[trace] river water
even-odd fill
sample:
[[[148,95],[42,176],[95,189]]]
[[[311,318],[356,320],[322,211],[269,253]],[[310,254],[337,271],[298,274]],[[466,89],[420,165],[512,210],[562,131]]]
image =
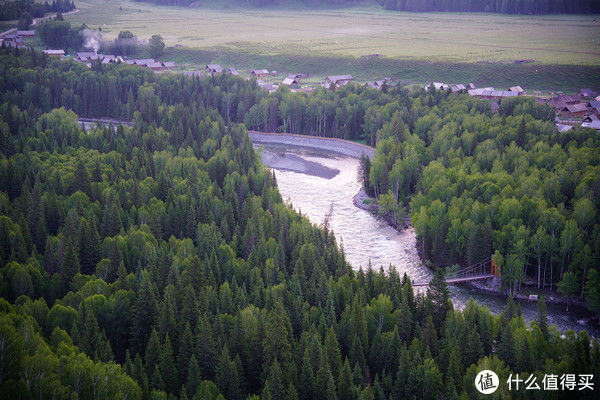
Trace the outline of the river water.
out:
[[[432,272],[422,264],[416,249],[416,235],[413,228],[400,232],[374,217],[371,213],[353,206],[353,196],[361,189],[357,177],[359,163],[358,159],[333,155],[325,151],[271,144],[259,143],[254,146],[260,149],[263,163],[274,170],[280,192],[284,200],[291,202],[292,206],[316,224],[321,224],[331,209],[330,226],[336,236],[339,245],[343,246],[348,261],[355,270],[366,267],[370,263],[376,269],[383,265],[386,270],[390,264],[394,265],[401,275],[406,272],[413,282],[427,282],[432,278]],[[562,331],[570,329],[577,331],[585,329],[594,337],[600,337],[600,327],[587,322],[592,315],[586,310],[571,306],[568,313],[563,305],[547,304],[548,320]],[[462,309],[471,297],[480,304],[489,308],[492,313],[499,314],[504,308],[506,299],[502,296],[485,293],[463,286],[451,285],[450,290],[454,306]],[[526,322],[537,317],[536,302],[521,301],[521,305]]]

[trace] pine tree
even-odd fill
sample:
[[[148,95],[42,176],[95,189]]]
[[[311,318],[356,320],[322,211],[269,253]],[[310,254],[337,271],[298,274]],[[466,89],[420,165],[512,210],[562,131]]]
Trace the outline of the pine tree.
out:
[[[188,369],[190,360],[194,353],[194,346],[193,339],[190,327],[188,323],[186,323],[183,333],[180,339],[179,344],[177,356],[177,367],[179,371],[179,382],[181,383],[185,382],[185,380],[188,374]]]
[[[82,321],[79,325],[80,333],[80,340],[77,345],[87,354],[91,357],[96,358],[95,356],[97,351],[100,347],[101,343],[98,323],[94,313],[93,309],[82,305]]]
[[[350,320],[349,322],[351,331],[353,336],[357,335],[360,341],[361,345],[365,348],[369,348],[368,337],[366,322],[366,318],[362,307],[359,301],[358,296],[355,296],[351,307],[350,314]],[[362,354],[362,347],[361,352]]]
[[[161,350],[160,342],[157,331],[153,329],[146,347],[145,355],[144,359],[147,373],[150,375],[158,363],[160,358]]]
[[[132,350],[141,354],[144,350],[152,329],[156,312],[156,301],[154,296],[154,292],[151,288],[149,278],[143,276],[140,288],[137,293],[136,299],[133,306],[132,326],[130,335],[131,339],[131,346]]]
[[[264,386],[263,395],[264,400],[284,400],[287,398],[285,389],[283,383],[282,374],[280,366],[276,358],[272,365],[267,379]]]
[[[347,357],[344,361],[341,367],[338,377],[337,382],[337,394],[338,400],[352,400],[356,399],[356,389],[354,385],[352,373]]]
[[[172,345],[169,336],[167,335],[164,342],[160,356],[159,363],[162,374],[165,390],[169,393],[175,393],[179,387],[178,380],[178,373],[175,364]]]
[[[162,376],[160,368],[158,364],[154,367],[154,371],[152,375],[151,384],[151,388],[154,389],[159,390],[163,390],[165,389],[165,385]]]
[[[441,330],[447,313],[451,308],[449,290],[445,278],[444,271],[439,267],[435,272],[427,290],[427,300],[431,302],[432,308],[431,313],[435,327],[439,330]]]
[[[276,302],[267,321],[264,340],[263,341],[263,370],[266,372],[276,357],[280,361],[282,370],[286,371],[292,358],[291,346],[290,342],[291,334],[291,323],[283,305],[279,302]]]
[[[200,368],[201,376],[207,379],[212,379],[214,376],[214,369],[217,359],[217,350],[212,327],[206,316],[201,316],[198,321],[198,326],[196,332],[196,342],[195,355]]]
[[[187,371],[187,375],[186,384],[185,383],[187,393],[190,398],[195,395],[199,385],[201,381],[201,377],[200,368],[196,359],[195,355],[192,355],[190,359],[189,366]]]
[[[500,342],[498,346],[497,353],[499,358],[512,368],[514,368],[515,363],[514,356],[514,348],[515,350],[514,342],[514,338],[512,330],[509,324],[506,324],[502,331]]]
[[[359,334],[355,334],[348,355],[350,362],[360,365],[361,369],[365,367],[365,360],[363,348],[361,341],[358,335]]]
[[[87,169],[80,159],[77,163],[74,174],[74,180],[75,186],[74,190],[79,190],[88,195],[89,196],[91,195],[91,191],[90,178]]]
[[[82,274],[90,275],[94,274],[96,265],[100,259],[100,238],[96,227],[95,218],[91,216],[92,220],[89,220],[82,218],[80,223],[78,235],[79,241],[79,257]]]
[[[338,376],[341,363],[341,355],[337,338],[333,327],[330,328],[325,339],[325,353],[333,376]]]
[[[79,262],[75,247],[71,240],[67,237],[65,247],[63,261],[61,268],[61,278],[63,293],[68,291],[69,285],[73,277],[78,273],[80,269]]]
[[[181,311],[180,326],[185,326],[185,324],[189,324],[190,327],[195,327],[197,324],[198,309],[197,300],[192,286],[188,284],[184,287],[183,301],[181,307]]]
[[[227,346],[225,345],[220,355],[215,374],[215,382],[221,392],[225,397],[225,398],[235,400],[241,398],[240,382],[240,378],[234,361],[231,360]]]

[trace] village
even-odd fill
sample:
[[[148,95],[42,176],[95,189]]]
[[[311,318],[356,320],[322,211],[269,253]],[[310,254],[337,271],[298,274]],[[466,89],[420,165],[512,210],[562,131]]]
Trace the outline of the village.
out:
[[[433,82],[425,86],[425,90],[445,91],[455,94],[465,94],[490,101],[492,112],[498,112],[502,100],[522,96],[532,96],[538,104],[547,104],[555,109],[556,117],[555,122],[559,132],[564,132],[579,126],[600,131],[600,97],[597,92],[589,88],[580,89],[576,94],[553,93],[549,96],[544,96],[538,90],[528,94],[521,86],[516,85],[505,90],[501,90],[490,87],[476,87],[474,83],[462,84],[452,84],[440,82]],[[104,54],[93,51],[78,52],[73,55],[66,54],[63,49],[46,49],[42,52],[49,56],[83,63],[90,69],[94,62],[105,64],[120,63],[149,69],[156,73],[160,73],[176,70],[188,76],[212,76],[224,73],[236,76],[243,76],[235,67],[225,68],[218,64],[208,64],[199,70],[184,70],[174,61],[161,61],[150,58],[131,58],[110,54]],[[356,81],[352,75],[348,74],[326,76],[322,81],[316,84],[313,78],[309,84],[303,84],[303,80],[310,78],[311,74],[307,72],[282,74],[262,68],[250,70],[246,79],[255,78],[260,88],[272,93],[282,86],[288,86],[292,92],[311,92],[318,86],[330,89],[335,89]],[[30,49],[25,43],[25,39],[35,37],[35,30],[18,30],[14,28],[0,33],[0,46],[22,49]],[[364,82],[365,86],[375,89],[390,88],[397,84],[389,76],[381,79]]]

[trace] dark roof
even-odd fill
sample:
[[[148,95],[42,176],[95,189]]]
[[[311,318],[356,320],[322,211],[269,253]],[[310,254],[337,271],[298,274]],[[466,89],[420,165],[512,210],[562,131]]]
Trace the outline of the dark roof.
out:
[[[594,100],[588,102],[589,106],[593,108],[600,108],[600,101]]]

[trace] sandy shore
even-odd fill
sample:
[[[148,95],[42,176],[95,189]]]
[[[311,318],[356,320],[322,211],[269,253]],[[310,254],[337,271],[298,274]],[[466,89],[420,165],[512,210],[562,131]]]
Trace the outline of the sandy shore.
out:
[[[339,174],[339,170],[330,168],[319,163],[307,160],[295,154],[286,152],[283,144],[279,150],[274,150],[273,148],[265,149],[263,148],[260,152],[262,162],[267,166],[274,169],[290,171],[301,173],[308,175],[315,176],[325,179],[331,179]],[[255,143],[254,145],[260,145],[260,143]]]
[[[350,157],[357,158],[364,154],[368,156],[372,159],[376,150],[369,146],[341,139],[282,133],[266,133],[254,131],[247,131],[250,138],[253,143],[274,143],[284,145],[288,145],[296,147],[304,147],[310,149],[316,149],[323,150]]]

